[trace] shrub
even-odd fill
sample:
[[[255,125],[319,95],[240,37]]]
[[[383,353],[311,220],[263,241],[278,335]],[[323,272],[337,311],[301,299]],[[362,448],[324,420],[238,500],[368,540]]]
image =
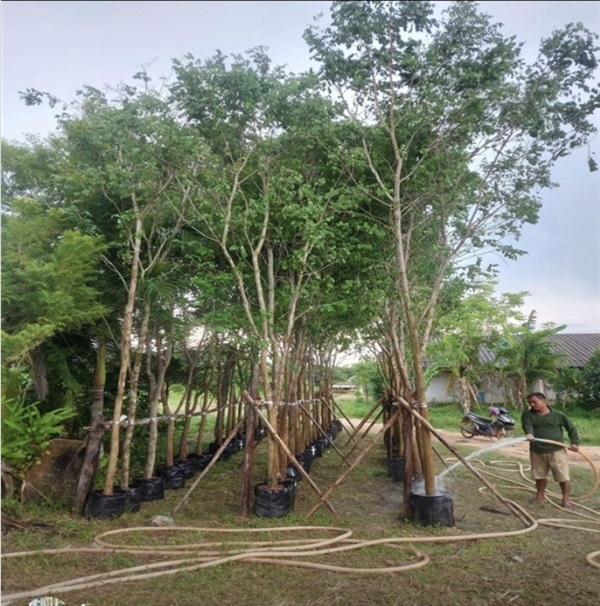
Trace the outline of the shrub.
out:
[[[600,348],[591,357],[583,370],[582,377],[582,383],[580,391],[580,405],[583,410],[594,410],[600,407]]]
[[[2,436],[1,457],[7,462],[20,474],[24,473],[41,455],[48,446],[52,438],[61,433],[65,421],[75,415],[75,411],[62,407],[41,415],[36,403],[27,405],[21,400],[11,400],[3,401],[1,426],[2,430]]]

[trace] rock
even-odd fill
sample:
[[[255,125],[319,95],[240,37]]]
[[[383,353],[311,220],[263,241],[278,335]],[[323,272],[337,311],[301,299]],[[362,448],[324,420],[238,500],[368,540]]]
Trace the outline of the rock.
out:
[[[163,515],[158,515],[151,519],[151,526],[171,526],[175,525],[175,521],[172,517]]]
[[[51,441],[46,451],[42,456],[40,462],[29,468],[25,476],[24,488],[22,492],[23,500],[33,500],[43,498],[52,500],[67,499],[73,499],[75,494],[78,479],[85,455],[85,442],[80,440],[74,440],[58,438]]]

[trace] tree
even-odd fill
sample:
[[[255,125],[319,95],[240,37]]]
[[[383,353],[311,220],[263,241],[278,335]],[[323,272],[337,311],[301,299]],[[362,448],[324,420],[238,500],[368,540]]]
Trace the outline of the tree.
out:
[[[590,410],[594,411],[600,409],[600,350],[597,350],[590,358],[583,370],[582,377],[582,382],[580,391],[581,395],[581,407],[586,410]]]
[[[96,324],[108,311],[108,307],[103,305],[96,280],[96,276],[104,246],[101,239],[67,228],[63,212],[40,199],[18,197],[13,199],[9,197],[4,200],[6,211],[2,227],[3,255],[2,290],[2,357],[4,369],[9,373],[25,370],[31,374],[36,399],[43,402],[48,394],[47,359],[45,352],[56,336]],[[69,375],[63,375],[63,384],[68,385]],[[20,397],[17,393],[7,394],[8,397]]]
[[[112,494],[120,450],[120,419],[127,394],[127,378],[130,371],[130,356],[136,310],[144,308],[140,293],[140,283],[160,285],[166,290],[166,299],[170,299],[173,249],[184,224],[200,163],[198,142],[172,112],[169,104],[155,91],[151,90],[142,74],[145,86],[140,89],[130,86],[122,86],[113,99],[93,87],[83,87],[80,104],[60,118],[61,142],[65,157],[60,166],[59,186],[64,198],[64,204],[76,224],[92,232],[105,234],[108,250],[104,260],[109,272],[113,272],[110,291],[123,306],[117,311],[117,320],[120,324],[120,364],[114,405],[110,455],[104,490],[107,495]]]
[[[493,349],[499,338],[508,331],[515,321],[523,321],[522,315],[518,310],[521,306],[526,293],[510,294],[505,293],[499,297],[494,297],[494,282],[487,282],[479,287],[476,292],[462,296],[450,306],[442,304],[433,334],[433,339],[427,351],[427,376],[429,380],[442,371],[447,371],[450,375],[451,380],[458,384],[461,405],[466,414],[469,410],[471,402],[476,401],[476,388],[486,378],[492,375],[495,370],[481,360],[481,351],[483,347]]]
[[[508,333],[503,335],[495,347],[496,366],[499,376],[508,383],[506,391],[507,396],[519,410],[522,410],[527,394],[536,391],[540,391],[539,383],[553,380],[556,375],[560,366],[564,364],[564,356],[557,351],[549,337],[564,329],[565,325],[557,327],[550,325],[540,330],[535,330],[536,312],[532,311],[527,322]]]
[[[513,258],[520,252],[503,241],[510,235],[517,237],[524,222],[535,223],[539,206],[538,188],[551,187],[550,170],[556,160],[585,143],[595,130],[590,118],[599,105],[598,91],[589,84],[597,67],[596,36],[579,25],[570,25],[542,42],[538,59],[530,66],[520,57],[520,44],[504,35],[474,3],[453,2],[440,20],[434,20],[430,2],[332,2],[331,26],[320,31],[315,25],[304,33],[315,60],[319,61],[322,81],[344,107],[344,115],[360,134],[361,145],[350,150],[350,155],[364,159],[372,180],[356,183],[389,212],[388,230],[394,246],[394,264],[389,278],[399,295],[387,304],[390,341],[402,383],[412,391],[414,405],[426,406],[423,362],[442,293],[449,278],[462,267],[467,280],[486,270],[479,264],[466,262],[493,250]],[[429,434],[417,426],[427,494],[434,494],[435,482]],[[404,332],[413,376],[408,375],[407,355],[402,346],[404,338]]]
[[[250,59],[234,55],[229,62],[220,54],[204,62],[191,59],[185,64],[176,62],[177,81],[172,90],[175,101],[210,150],[202,177],[202,192],[195,204],[196,219],[193,229],[214,244],[215,253],[229,270],[236,289],[235,300],[243,310],[244,316],[229,314],[228,321],[252,340],[258,350],[262,395],[268,406],[270,423],[276,427],[280,405],[291,390],[293,343],[303,339],[300,322],[308,322],[324,283],[331,288],[332,274],[327,271],[340,251],[333,247],[336,215],[348,205],[340,194],[329,160],[323,141],[330,139],[332,107],[314,91],[314,76],[286,76],[281,69],[272,69],[262,48],[250,52]],[[284,460],[276,443],[269,441],[268,474],[269,485],[276,485]]]

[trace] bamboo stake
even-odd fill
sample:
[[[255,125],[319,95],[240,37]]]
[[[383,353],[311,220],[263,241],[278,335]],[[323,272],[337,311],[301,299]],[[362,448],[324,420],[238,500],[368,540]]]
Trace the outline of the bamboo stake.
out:
[[[328,407],[334,416],[336,416],[335,410],[341,413],[344,418],[352,429],[352,430],[356,430],[355,429],[354,425],[341,408],[337,403],[333,397],[330,397],[334,405],[334,409],[324,400],[325,403]],[[352,436],[351,432],[342,424],[345,431],[351,436]]]
[[[459,451],[440,435],[438,431],[401,397],[395,400],[405,408],[426,428],[460,460],[492,493],[519,519],[523,522],[526,527],[530,526],[531,522],[517,509],[513,506],[511,502],[503,497],[496,489],[466,458],[461,455]]]
[[[267,429],[283,450],[303,477],[320,497],[320,501],[324,501],[329,510],[335,515],[336,512],[332,505],[326,500],[321,491],[294,456],[269,422],[267,418],[263,415],[255,401],[251,398],[247,392],[243,392],[244,399],[253,406],[257,414],[261,418]]]
[[[306,413],[322,434],[324,437],[328,438],[326,431],[322,428],[320,424],[316,421],[309,411],[305,409],[301,402],[299,405],[302,410]],[[351,465],[348,461],[331,440],[328,440],[330,444],[342,459],[347,466]]]
[[[379,419],[384,413],[384,409],[382,407],[381,409],[375,418],[366,429],[363,434],[347,454],[348,457],[362,441],[367,437],[373,426],[377,423]]]
[[[377,401],[367,414],[362,420],[356,429],[344,445],[347,445],[354,437],[359,432],[362,427],[368,420],[374,412],[380,405],[382,401]]]
[[[188,501],[191,494],[212,467],[218,460],[221,454],[225,449],[241,428],[246,418],[242,418],[232,430],[218,449],[213,456],[213,457],[207,466],[193,483],[180,501],[171,512],[169,516],[173,517],[182,506]]]
[[[309,518],[323,503],[324,499],[326,499],[336,487],[340,485],[347,476],[356,468],[358,464],[377,442],[379,437],[388,429],[398,416],[400,412],[399,407],[394,414],[361,453],[357,457],[349,469],[345,470],[343,474],[337,479],[307,514],[306,518]]]

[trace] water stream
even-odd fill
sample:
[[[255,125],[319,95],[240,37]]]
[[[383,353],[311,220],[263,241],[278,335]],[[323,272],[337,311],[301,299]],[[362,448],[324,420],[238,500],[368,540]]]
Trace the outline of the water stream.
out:
[[[514,438],[500,440],[489,446],[477,450],[464,457],[464,459],[469,460],[474,459],[486,453],[505,447],[514,445],[526,441],[527,437],[516,437]],[[436,477],[436,482],[441,480],[449,473],[457,467],[463,464],[460,460],[455,463],[446,469]]]

